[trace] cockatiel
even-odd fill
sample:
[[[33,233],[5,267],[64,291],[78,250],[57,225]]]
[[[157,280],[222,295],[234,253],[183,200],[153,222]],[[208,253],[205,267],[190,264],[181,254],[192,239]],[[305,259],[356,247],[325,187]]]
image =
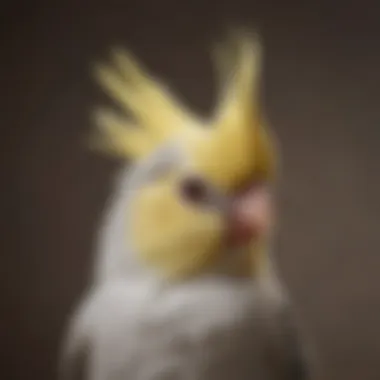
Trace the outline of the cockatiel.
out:
[[[113,65],[96,66],[96,76],[102,86],[132,118],[112,110],[99,110],[95,119],[102,132],[96,143],[108,152],[133,162],[121,171],[100,235],[98,260],[92,287],[72,318],[64,349],[63,370],[66,379],[73,379],[75,358],[84,353],[86,357],[83,378],[89,380],[297,380],[306,378],[304,361],[287,297],[276,275],[269,256],[273,216],[273,190],[277,167],[276,146],[267,126],[260,106],[261,46],[257,38],[245,33],[235,33],[214,51],[221,85],[219,104],[213,116],[206,120],[199,118],[185,108],[159,80],[155,79],[127,52],[113,51]]]

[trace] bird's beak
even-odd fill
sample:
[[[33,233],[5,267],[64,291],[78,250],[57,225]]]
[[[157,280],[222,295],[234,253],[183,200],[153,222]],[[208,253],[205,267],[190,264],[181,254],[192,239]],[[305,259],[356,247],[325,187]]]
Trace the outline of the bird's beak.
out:
[[[243,247],[267,235],[271,227],[273,216],[273,202],[270,190],[266,185],[253,185],[248,188],[234,197],[229,212],[227,222],[227,244],[231,247]]]

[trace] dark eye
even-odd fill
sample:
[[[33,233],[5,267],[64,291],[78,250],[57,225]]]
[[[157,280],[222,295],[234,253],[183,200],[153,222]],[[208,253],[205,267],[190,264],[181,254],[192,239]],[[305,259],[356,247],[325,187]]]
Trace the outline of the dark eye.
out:
[[[193,177],[184,179],[181,185],[181,193],[184,199],[191,202],[196,203],[205,203],[208,199],[208,189],[206,185],[202,179]]]

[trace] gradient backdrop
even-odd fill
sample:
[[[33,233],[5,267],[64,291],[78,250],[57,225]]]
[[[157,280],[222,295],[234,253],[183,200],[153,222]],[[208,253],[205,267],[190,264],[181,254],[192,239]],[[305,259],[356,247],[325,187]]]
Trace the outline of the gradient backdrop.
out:
[[[0,16],[2,35],[0,68],[1,88],[1,164],[4,183],[1,210],[0,298],[1,302],[0,357],[0,378],[5,380],[54,379],[58,343],[68,314],[84,290],[91,270],[93,239],[117,164],[87,151],[84,142],[90,126],[88,115],[92,105],[105,100],[88,75],[89,64],[95,59],[104,57],[110,44],[120,43],[133,49],[149,67],[166,80],[198,111],[208,113],[213,103],[214,88],[207,48],[226,26],[243,22],[260,30],[266,47],[265,100],[268,115],[281,141],[284,158],[284,175],[281,194],[282,219],[279,233],[278,256],[281,273],[314,337],[322,356],[323,380],[380,380],[380,170],[380,102],[380,14],[377,2],[321,1],[183,1],[38,1],[3,5]]]

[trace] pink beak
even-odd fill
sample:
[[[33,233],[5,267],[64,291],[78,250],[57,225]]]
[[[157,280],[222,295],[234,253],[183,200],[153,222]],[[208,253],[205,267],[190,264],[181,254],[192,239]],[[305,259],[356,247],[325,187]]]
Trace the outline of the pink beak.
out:
[[[260,237],[266,234],[270,228],[272,220],[272,200],[270,192],[268,188],[262,185],[253,185],[245,191],[237,195],[233,200],[228,219],[227,234],[227,240],[229,245],[234,247],[239,246],[243,246]]]

